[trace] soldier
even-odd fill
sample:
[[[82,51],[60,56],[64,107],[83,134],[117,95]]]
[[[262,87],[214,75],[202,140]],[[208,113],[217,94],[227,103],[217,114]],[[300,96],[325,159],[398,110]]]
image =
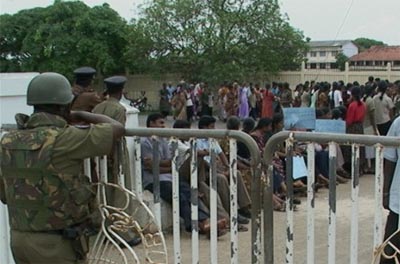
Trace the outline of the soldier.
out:
[[[119,122],[125,126],[126,120],[126,108],[119,102],[122,97],[124,85],[127,79],[123,76],[114,76],[103,80],[106,85],[106,89],[105,93],[109,96],[107,100],[99,104],[93,109],[93,113],[106,115]],[[126,142],[124,138],[121,138],[112,150],[112,155],[108,156],[108,165],[109,170],[108,175],[108,182],[118,184],[118,176],[120,172],[120,165],[121,165],[125,180],[125,185],[128,189],[131,185],[131,180],[129,166],[129,154],[126,146]],[[121,191],[113,189],[107,189],[107,195],[110,199],[108,200],[114,205],[120,207],[124,206],[125,202],[125,195],[123,195]],[[137,236],[129,231],[130,232],[120,232],[119,234],[130,246],[134,246],[140,243],[141,239]]]
[[[91,112],[94,107],[102,101],[100,97],[91,85],[93,81],[94,75],[96,74],[96,70],[90,67],[82,67],[74,70],[75,78],[75,82],[73,88],[72,86],[72,91],[75,97],[72,106],[71,110],[75,110],[86,111]]]
[[[2,202],[7,204],[8,208],[11,231],[11,249],[16,263],[85,263],[86,255],[88,251],[88,239],[86,230],[91,227],[90,217],[91,213],[90,206],[95,200],[95,193],[87,176],[81,174],[83,160],[90,157],[101,156],[110,153],[114,142],[124,135],[125,129],[120,123],[106,116],[80,111],[70,111],[70,105],[73,99],[70,83],[65,77],[57,73],[43,73],[33,78],[28,86],[27,95],[27,104],[34,106],[34,113],[30,116],[20,114],[16,115],[19,130],[11,131],[2,137],[0,150],[1,154],[0,197]],[[86,129],[80,129],[68,124],[72,122],[83,121],[92,124]]]

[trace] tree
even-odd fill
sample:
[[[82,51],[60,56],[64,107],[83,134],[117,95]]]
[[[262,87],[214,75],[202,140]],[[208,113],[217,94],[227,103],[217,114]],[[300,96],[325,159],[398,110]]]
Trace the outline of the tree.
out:
[[[341,70],[339,71],[343,71],[345,70],[345,66],[346,62],[350,59],[348,57],[341,52],[336,55],[336,63],[338,67]]]
[[[37,8],[21,11],[14,15],[4,15],[0,16],[2,27],[0,42],[2,65],[2,71],[55,71],[71,77],[73,69],[79,66],[88,65],[96,68],[100,74],[124,73],[125,69],[122,59],[126,47],[127,23],[107,4],[90,8],[82,2],[68,2],[56,1],[53,5],[43,8]]]
[[[283,69],[289,69],[298,67],[306,49],[302,33],[292,28],[280,12],[279,6],[276,0],[207,0],[203,1],[189,0],[159,0],[150,2],[143,10],[142,17],[138,23],[149,35],[154,45],[149,57],[154,63],[154,70],[158,72],[173,72],[182,74],[186,79],[205,79],[213,81],[231,80],[269,72],[276,72]]]
[[[382,46],[386,45],[384,42],[375,40],[374,39],[364,38],[358,38],[353,41],[359,48],[360,53],[361,52],[368,49],[373,46]]]

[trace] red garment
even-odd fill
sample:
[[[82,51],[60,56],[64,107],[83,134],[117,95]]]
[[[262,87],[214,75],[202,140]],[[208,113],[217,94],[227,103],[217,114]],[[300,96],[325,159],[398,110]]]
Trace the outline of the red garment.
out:
[[[365,117],[366,111],[366,107],[364,103],[362,101],[360,105],[359,102],[355,101],[352,101],[349,105],[347,110],[346,117],[346,125],[348,126],[355,123],[363,123]]]
[[[273,115],[273,106],[274,96],[272,92],[268,90],[265,90],[261,91],[263,97],[262,102],[262,110],[261,117],[263,118],[267,117],[272,119]]]

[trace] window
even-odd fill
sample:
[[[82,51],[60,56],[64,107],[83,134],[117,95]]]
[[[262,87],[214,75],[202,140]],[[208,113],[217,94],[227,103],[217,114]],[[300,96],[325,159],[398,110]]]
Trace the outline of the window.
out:
[[[333,69],[337,69],[338,67],[336,63],[330,63],[330,68]]]
[[[319,52],[320,56],[321,57],[325,57],[326,55],[326,51],[321,51]]]
[[[310,57],[316,57],[316,52],[310,52]]]
[[[317,67],[316,68],[316,63],[311,63],[310,65],[310,69],[316,69]]]
[[[332,57],[336,57],[339,53],[338,51],[332,51],[331,53]]]
[[[324,63],[320,63],[319,68],[322,69],[326,69],[326,64]]]

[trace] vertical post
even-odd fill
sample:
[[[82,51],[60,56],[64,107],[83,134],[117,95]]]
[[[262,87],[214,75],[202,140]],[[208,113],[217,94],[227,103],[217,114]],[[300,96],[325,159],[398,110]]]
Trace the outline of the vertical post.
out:
[[[237,201],[237,143],[235,139],[229,139],[229,145],[230,155],[229,153],[230,161],[230,220],[231,221],[230,226],[231,230],[230,234],[231,244],[231,264],[238,264],[238,229],[237,212],[238,214],[237,206],[238,208]]]
[[[179,211],[180,213],[179,198],[179,170],[177,161],[178,153],[178,143],[176,139],[171,140],[171,147],[173,155],[172,162],[172,168],[173,190],[173,196],[172,194],[173,202],[173,233],[174,255],[174,263],[177,264],[181,263],[181,257],[180,234],[180,216]]]
[[[252,253],[252,264],[256,264],[260,263],[261,249],[261,200],[263,188],[261,188],[262,183],[261,178],[261,164],[258,164],[255,168],[251,168],[252,173],[251,194],[252,207],[251,210],[252,214],[251,223],[251,233],[252,231],[251,237],[252,249],[251,247]]]
[[[301,64],[301,70],[300,75],[301,83],[304,83],[305,81],[305,74],[306,66],[305,61],[302,61]]]
[[[3,263],[7,263],[11,264],[15,263],[11,252],[10,241],[10,230],[7,206],[1,203],[0,204],[0,246],[2,254],[0,254],[0,262]]]
[[[349,81],[349,63],[347,60],[345,63],[345,83],[348,83]]]
[[[335,264],[336,252],[336,146],[334,142],[330,142],[329,145],[329,216],[328,239],[328,264]]]
[[[360,146],[353,144],[352,147],[352,186],[351,197],[352,207],[351,230],[351,243],[350,262],[353,264],[358,264],[358,217],[359,199],[358,194],[359,196],[359,166]]]
[[[263,199],[264,205],[264,224],[263,222],[264,230],[263,229],[264,236],[263,238],[264,242],[264,263],[269,264],[274,264],[274,243],[273,220],[273,165],[268,163],[268,168],[266,178],[266,183],[264,187]]]
[[[211,260],[210,258],[210,263],[218,263],[218,256],[217,251],[218,253],[217,240],[217,178],[216,155],[216,139],[210,139],[210,148],[209,152],[211,156],[210,167],[211,165],[210,176],[210,204],[210,225],[211,223],[210,249],[211,255],[210,253]]]
[[[307,264],[315,264],[315,257],[314,253],[315,249],[315,228],[314,224],[315,212],[315,148],[314,143],[309,143],[307,146],[307,160],[308,158],[307,165],[308,169],[307,188]]]
[[[199,264],[199,244],[198,221],[198,181],[197,158],[197,142],[195,138],[190,139],[191,153],[191,164],[190,168],[191,174],[191,208],[192,230],[192,264]]]
[[[100,159],[99,163],[100,169],[100,182],[102,182],[107,183],[108,179],[107,162],[107,156],[102,156]],[[100,193],[99,197],[100,203],[107,204],[106,190],[106,186],[105,185],[101,185],[100,189],[99,187]]]
[[[135,179],[131,181],[133,186],[132,185],[132,190],[136,190],[137,198],[138,196],[141,201],[142,199],[143,190],[142,181],[142,170],[141,165],[142,167],[141,158],[141,150],[140,137],[134,137],[134,141],[133,144],[134,148],[133,153],[134,166],[130,166],[131,169],[134,170],[131,174],[132,179]]]
[[[375,208],[374,231],[374,251],[376,251],[381,244],[383,240],[382,217],[383,207],[382,203],[383,181],[384,171],[383,167],[384,159],[383,153],[384,154],[382,146],[378,144],[376,147],[375,158]]]
[[[286,202],[286,233],[286,263],[292,264],[294,260],[293,255],[294,253],[293,240],[293,185],[293,140],[290,136],[286,141],[286,151],[287,155],[286,164],[286,183],[287,187]]]
[[[154,212],[157,223],[160,228],[161,226],[161,208],[160,187],[160,162],[159,143],[158,138],[154,137],[152,139],[153,161],[152,166],[153,180],[153,184],[154,206]]]
[[[90,158],[88,158],[84,160],[84,174],[91,179],[91,163]]]

